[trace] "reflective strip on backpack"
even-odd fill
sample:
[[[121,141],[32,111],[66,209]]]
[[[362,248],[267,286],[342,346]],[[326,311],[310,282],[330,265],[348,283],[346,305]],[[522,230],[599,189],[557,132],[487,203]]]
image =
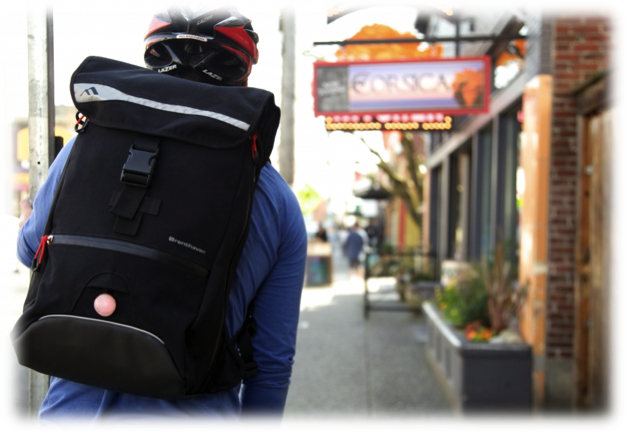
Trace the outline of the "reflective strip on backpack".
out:
[[[77,103],[119,100],[136,104],[159,110],[189,115],[197,115],[212,118],[234,126],[245,131],[249,129],[250,125],[244,122],[222,114],[210,111],[202,110],[184,106],[167,104],[126,94],[112,87],[100,84],[86,83],[74,83],[74,90],[75,99]]]

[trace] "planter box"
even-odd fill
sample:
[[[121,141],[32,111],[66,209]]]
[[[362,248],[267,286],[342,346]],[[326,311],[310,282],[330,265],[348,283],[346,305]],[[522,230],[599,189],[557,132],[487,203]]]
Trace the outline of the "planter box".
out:
[[[424,302],[423,307],[428,329],[428,341],[426,355],[455,409],[461,412],[493,411],[498,412],[529,412],[532,406],[532,348],[526,344],[482,343],[468,342],[460,331],[445,322],[439,310],[429,302]]]
[[[425,301],[429,301],[435,298],[435,292],[436,288],[442,287],[440,283],[436,281],[419,281],[419,282],[407,285],[404,288],[405,292],[404,299],[408,304],[408,305],[420,308]]]

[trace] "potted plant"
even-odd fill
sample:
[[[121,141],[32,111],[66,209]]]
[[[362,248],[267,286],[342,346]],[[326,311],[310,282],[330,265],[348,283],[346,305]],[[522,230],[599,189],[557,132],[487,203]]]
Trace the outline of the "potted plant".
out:
[[[393,257],[385,256],[367,255],[371,259],[368,265],[368,277],[384,277],[397,275],[398,271],[400,265],[398,260]]]
[[[440,286],[439,282],[433,280],[434,278],[432,274],[428,272],[415,270],[406,277],[406,283],[404,287],[402,299],[411,307],[419,309],[424,301],[429,300],[434,298],[435,289]]]
[[[519,287],[516,269],[506,258],[504,242],[499,241],[496,246],[492,261],[484,259],[478,267],[478,274],[479,284],[483,285],[487,293],[487,306],[490,326],[493,334],[502,338],[496,341],[506,340],[504,342],[522,342],[516,330],[518,319],[527,291],[527,285]]]
[[[400,301],[405,302],[407,301],[406,293],[411,284],[417,281],[419,277],[414,267],[405,263],[403,263],[398,266],[396,273],[396,290],[399,296]]]
[[[532,355],[530,346],[522,342],[515,329],[517,316],[526,287],[518,287],[515,269],[506,259],[503,243],[499,241],[491,258],[472,265],[472,270],[449,281],[449,285],[437,290],[434,302],[423,302],[429,334],[427,356],[455,407],[461,411],[484,410],[531,410]]]

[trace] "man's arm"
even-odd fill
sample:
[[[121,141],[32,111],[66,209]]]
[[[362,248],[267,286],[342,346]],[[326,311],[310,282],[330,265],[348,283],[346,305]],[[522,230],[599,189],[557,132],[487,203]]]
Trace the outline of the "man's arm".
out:
[[[74,142],[73,137],[63,148],[57,156],[49,168],[48,177],[40,187],[31,208],[29,200],[24,198],[20,203],[22,213],[20,216],[20,229],[18,237],[17,254],[20,261],[25,265],[30,267],[44,230],[54,195],[57,186],[62,172]]]
[[[307,236],[301,211],[297,201],[290,190],[283,203],[280,242],[275,262],[270,273],[265,279],[257,292],[254,302],[253,316],[257,322],[257,331],[252,340],[255,351],[254,355],[259,367],[258,375],[245,379],[242,397],[242,412],[244,416],[260,414],[269,415],[282,415],[286,401],[294,358],[302,289],[303,285],[307,247]]]

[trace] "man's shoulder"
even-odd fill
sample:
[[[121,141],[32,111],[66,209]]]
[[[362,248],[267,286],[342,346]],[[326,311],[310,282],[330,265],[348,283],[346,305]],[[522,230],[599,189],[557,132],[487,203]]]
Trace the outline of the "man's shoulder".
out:
[[[280,193],[285,193],[285,189],[291,191],[286,183],[279,173],[269,161],[261,170],[259,180],[259,184],[263,185],[270,185],[274,188]]]
[[[262,198],[273,202],[281,208],[285,208],[292,212],[300,209],[295,195],[278,171],[269,163],[262,168],[258,182],[257,188]]]
[[[252,219],[259,229],[265,232],[265,228],[273,227],[272,231],[278,233],[281,238],[285,236],[291,237],[295,236],[300,238],[301,234],[306,235],[301,209],[296,196],[279,173],[272,165],[268,163],[261,170],[255,193],[253,210],[252,211]]]

